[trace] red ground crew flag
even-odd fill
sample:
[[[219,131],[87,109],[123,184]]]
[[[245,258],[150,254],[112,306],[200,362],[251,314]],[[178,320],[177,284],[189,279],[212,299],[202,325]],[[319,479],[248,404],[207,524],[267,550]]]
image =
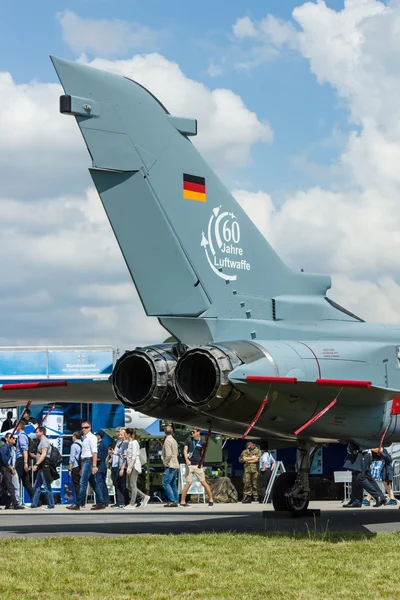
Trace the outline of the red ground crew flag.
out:
[[[183,197],[186,199],[198,201],[202,202],[206,202],[206,191],[205,178],[183,173]]]

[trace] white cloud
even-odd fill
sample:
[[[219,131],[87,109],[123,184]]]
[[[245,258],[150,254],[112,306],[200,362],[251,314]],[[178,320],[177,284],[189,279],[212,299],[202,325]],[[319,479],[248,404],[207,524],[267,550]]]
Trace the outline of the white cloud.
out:
[[[114,344],[124,348],[164,340],[168,335],[155,318],[146,318],[97,194],[93,188],[87,170],[90,165],[90,159],[74,119],[59,114],[59,96],[63,93],[60,85],[34,81],[22,84],[15,82],[9,73],[0,73],[0,94],[2,101],[0,113],[0,178],[0,251],[3,258],[0,265],[2,288],[0,306],[3,315],[1,344]],[[249,161],[252,145],[259,141],[270,141],[272,134],[269,125],[261,122],[243,103],[239,96],[226,89],[210,90],[203,85],[186,77],[175,63],[171,63],[159,55],[133,57],[130,61],[95,63],[135,77],[160,97],[174,113],[198,118],[201,131],[198,142],[205,155],[222,169],[234,168]]]
[[[258,21],[254,21],[248,16],[237,19],[232,28],[233,37],[240,43],[247,42],[251,44],[243,51],[245,56],[234,61],[236,68],[240,70],[249,70],[258,67],[265,62],[277,57],[282,48],[296,49],[298,45],[298,34],[292,22],[278,18],[269,13],[266,17]]]
[[[273,219],[274,207],[271,196],[263,191],[251,192],[240,189],[235,189],[232,193],[235,198],[246,213],[251,218],[258,228],[269,241],[271,241],[272,235],[271,227]]]
[[[70,123],[59,112],[59,98],[63,89],[57,84],[32,82],[24,84],[17,84],[9,73],[0,72],[0,95],[1,99],[0,122],[0,161],[1,193],[3,197],[16,197],[24,195],[32,199],[50,195],[66,189],[73,193],[81,189],[89,183],[89,178],[78,169],[86,158],[85,149],[82,145],[79,131],[75,128],[70,127]]]
[[[237,20],[233,26],[233,33],[236,38],[241,39],[249,37],[253,38],[257,37],[257,30],[252,21],[248,16],[241,18],[237,19]]]
[[[297,47],[298,34],[293,24],[289,21],[285,21],[269,13],[266,17],[258,21],[252,21],[249,17],[239,18],[233,26],[233,34],[237,39],[252,38],[257,40],[265,44],[269,44],[278,48],[286,45],[290,47]]]
[[[258,26],[259,30],[259,36],[265,43],[269,43],[278,48],[286,45],[295,48],[297,45],[297,32],[292,23],[275,17],[272,15],[267,15],[267,17],[259,22]]]
[[[279,208],[273,209],[269,198],[240,191],[241,204],[254,203],[250,213],[279,253],[293,268],[334,274],[331,296],[367,320],[400,322],[400,289],[397,282],[400,278],[400,174],[400,106],[397,99],[400,93],[400,80],[396,56],[399,50],[400,4],[397,0],[386,4],[377,0],[346,0],[341,11],[332,10],[322,1],[305,3],[295,9],[293,16],[300,28],[297,46],[319,82],[331,84],[348,108],[350,128],[335,170],[337,177],[334,190],[314,187],[291,194]]]
[[[78,54],[88,52],[97,56],[121,56],[130,51],[154,48],[158,36],[157,32],[137,23],[116,19],[98,19],[82,18],[73,12],[66,10],[57,14],[62,30],[63,39],[72,50]]]
[[[391,277],[384,277],[380,278],[375,282],[356,278],[352,279],[344,275],[334,274],[333,279],[334,298],[337,302],[364,319],[371,322],[394,323],[400,323],[400,287]]]
[[[212,77],[214,77],[218,76],[222,74],[224,70],[222,66],[217,64],[212,60],[211,60],[209,65],[207,69],[207,74]]]

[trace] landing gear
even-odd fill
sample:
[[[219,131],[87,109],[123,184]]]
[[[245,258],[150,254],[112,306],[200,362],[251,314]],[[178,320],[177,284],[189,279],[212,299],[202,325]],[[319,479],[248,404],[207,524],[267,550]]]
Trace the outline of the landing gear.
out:
[[[272,500],[275,511],[290,511],[298,517],[305,513],[308,507],[310,494],[309,477],[309,473],[314,454],[319,446],[314,446],[310,453],[311,444],[306,442],[301,442],[297,448],[296,467],[296,472],[287,472],[282,474],[277,478],[273,489]]]

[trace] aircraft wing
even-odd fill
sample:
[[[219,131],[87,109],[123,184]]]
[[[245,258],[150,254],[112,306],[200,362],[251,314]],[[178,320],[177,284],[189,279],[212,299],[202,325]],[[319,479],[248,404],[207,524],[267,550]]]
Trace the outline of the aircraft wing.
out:
[[[119,401],[115,398],[110,385],[107,379],[102,380],[78,381],[74,380],[44,381],[0,384],[0,407],[5,407],[10,408],[20,406],[24,406],[29,400],[33,404],[50,404],[73,403],[119,404]]]

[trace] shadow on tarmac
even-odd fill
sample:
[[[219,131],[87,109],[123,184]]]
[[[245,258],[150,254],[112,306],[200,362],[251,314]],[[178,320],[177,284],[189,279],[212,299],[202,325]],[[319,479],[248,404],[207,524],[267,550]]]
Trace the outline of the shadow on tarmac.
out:
[[[400,511],[383,509],[371,510],[323,510],[320,517],[278,517],[272,512],[267,513],[267,518],[263,518],[262,512],[250,512],[240,510],[236,513],[219,509],[210,514],[210,510],[198,510],[190,508],[190,512],[177,509],[167,513],[154,513],[141,511],[136,513],[106,512],[92,514],[89,510],[71,514],[66,512],[46,513],[26,511],[12,514],[0,514],[0,538],[21,537],[40,537],[74,535],[117,535],[211,533],[229,532],[274,535],[288,534],[293,535],[324,536],[329,542],[329,533],[345,533],[347,539],[373,536],[382,532],[400,532]]]

